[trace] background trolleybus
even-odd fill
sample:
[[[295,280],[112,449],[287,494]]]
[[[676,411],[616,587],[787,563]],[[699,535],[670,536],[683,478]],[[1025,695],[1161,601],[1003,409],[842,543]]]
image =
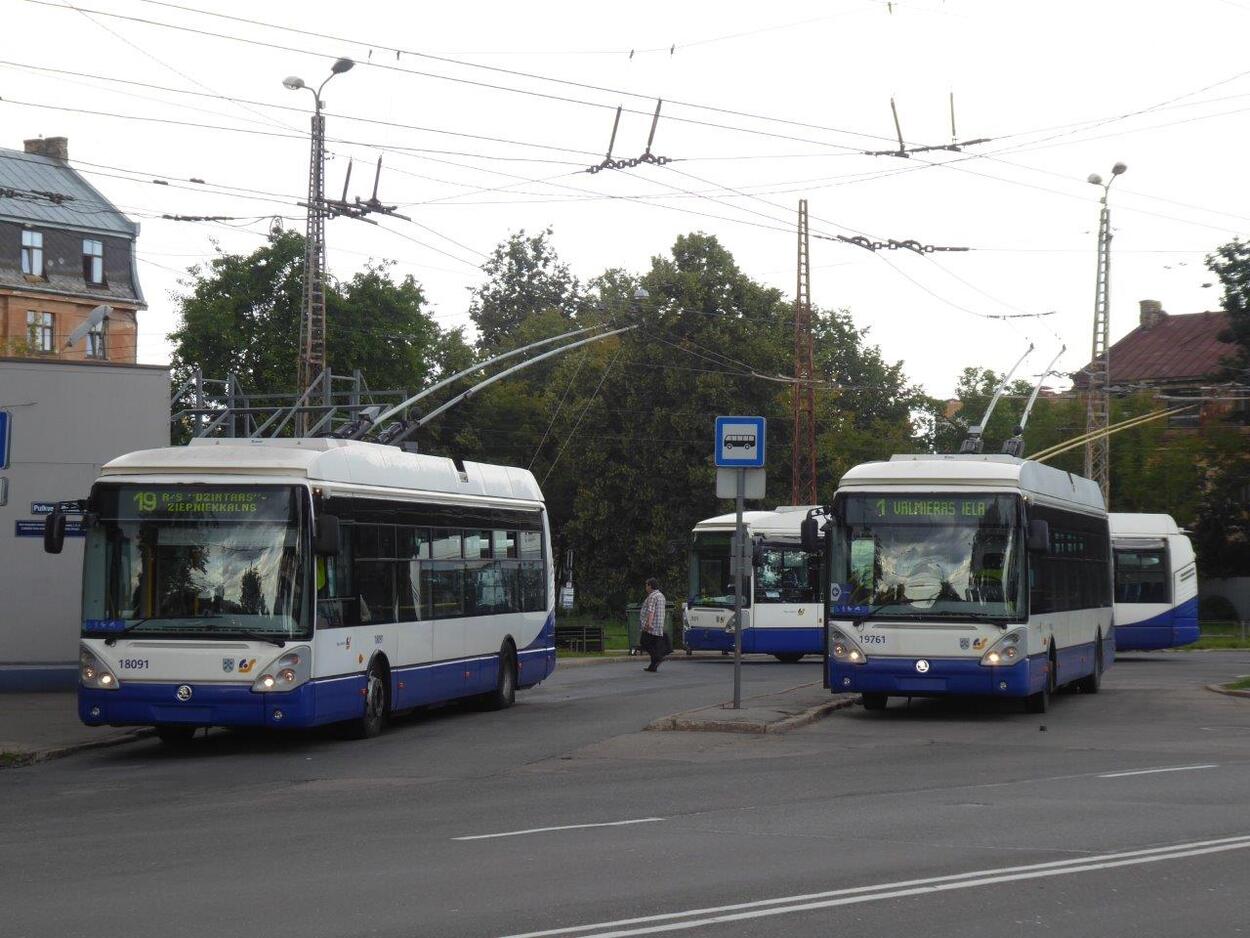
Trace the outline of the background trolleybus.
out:
[[[1056,687],[1074,682],[1088,692],[1098,691],[1102,672],[1113,660],[1110,538],[1101,494],[1095,483],[1039,463],[1003,455],[901,456],[852,468],[840,481],[826,529],[829,570],[827,681],[834,692],[860,692],[868,709],[885,708],[889,696],[916,697],[961,694],[1025,698],[1031,711],[1044,712]]]
[[[1117,650],[1146,650],[1182,646],[1198,640],[1198,580],[1195,553],[1189,540],[1170,515],[1113,513],[1109,515],[1115,565],[1115,633]]]
[[[796,662],[806,654],[822,654],[823,630],[820,616],[818,586],[813,563],[819,561],[819,553],[809,554],[800,545],[800,525],[811,509],[806,506],[782,506],[772,511],[744,511],[744,524],[753,546],[753,571],[745,580],[742,646],[743,652],[770,654],[785,662]],[[685,649],[731,651],[734,643],[732,627],[734,578],[730,566],[730,544],[737,517],[732,514],[705,519],[694,527],[690,560],[690,580],[684,630]]]
[[[554,670],[554,593],[548,524],[541,492],[529,471],[408,453],[382,445],[334,439],[195,440],[188,446],[135,452],[106,464],[85,505],[88,529],[84,564],[79,713],[87,725],[153,725],[167,741],[186,739],[200,726],[300,727],[348,721],[361,736],[378,734],[391,712],[475,695],[496,708],[511,705],[516,689],[536,685]],[[45,543],[56,550],[55,516]]]

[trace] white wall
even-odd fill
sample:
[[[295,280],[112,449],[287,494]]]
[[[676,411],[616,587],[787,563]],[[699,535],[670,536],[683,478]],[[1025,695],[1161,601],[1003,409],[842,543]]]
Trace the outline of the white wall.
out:
[[[1221,596],[1229,600],[1237,610],[1239,619],[1243,621],[1250,621],[1250,576],[1220,579],[1216,578],[1200,578],[1199,589],[1199,600],[1211,596]]]
[[[8,504],[0,508],[0,691],[74,685],[76,679],[77,639],[80,629],[80,586],[83,539],[68,536],[63,554],[45,555],[40,537],[15,537],[15,521],[38,519],[31,511],[31,502],[85,498],[103,463],[129,451],[169,445],[169,373],[159,366],[88,364],[26,359],[0,359],[0,407],[11,414],[9,468],[0,471],[8,480]]]

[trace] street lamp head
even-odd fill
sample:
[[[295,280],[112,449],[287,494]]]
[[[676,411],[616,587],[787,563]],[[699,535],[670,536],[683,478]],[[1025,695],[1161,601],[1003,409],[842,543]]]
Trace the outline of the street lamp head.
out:
[[[285,78],[282,83],[284,87],[290,90],[299,90],[306,87],[305,82],[300,78],[296,76],[290,76]]]
[[[1122,162],[1116,162],[1111,171],[1113,175],[1119,175],[1125,172],[1127,168],[1126,164]]]
[[[1094,173],[1090,174],[1087,180],[1090,184],[1097,185],[1102,185],[1103,181],[1101,175]]]
[[[340,74],[348,71],[355,66],[354,60],[344,57],[336,60],[330,69],[333,74]]]
[[[633,300],[639,303],[649,298],[649,293],[643,286],[638,286],[633,295]]]

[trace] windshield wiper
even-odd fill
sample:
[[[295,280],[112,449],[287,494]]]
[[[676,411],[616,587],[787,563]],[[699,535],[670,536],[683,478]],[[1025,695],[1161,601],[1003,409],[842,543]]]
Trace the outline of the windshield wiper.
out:
[[[119,637],[154,619],[165,620],[210,619],[222,618],[221,614],[212,614],[202,615],[186,614],[182,615],[147,616],[137,620],[105,639],[105,644],[109,646],[114,645]]]
[[[280,648],[285,647],[286,639],[277,635],[241,630],[232,630],[220,631],[212,630],[213,637],[242,637],[250,640],[267,642],[275,645]]]

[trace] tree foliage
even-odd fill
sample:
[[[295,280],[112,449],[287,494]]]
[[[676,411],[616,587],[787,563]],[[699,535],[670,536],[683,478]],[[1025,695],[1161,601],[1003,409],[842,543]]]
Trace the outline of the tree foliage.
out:
[[[1207,265],[1218,277],[1223,287],[1222,307],[1229,317],[1228,329],[1220,338],[1235,345],[1236,352],[1223,362],[1230,378],[1245,383],[1250,377],[1250,243],[1235,239],[1218,248],[1215,253],[1207,258]]]

